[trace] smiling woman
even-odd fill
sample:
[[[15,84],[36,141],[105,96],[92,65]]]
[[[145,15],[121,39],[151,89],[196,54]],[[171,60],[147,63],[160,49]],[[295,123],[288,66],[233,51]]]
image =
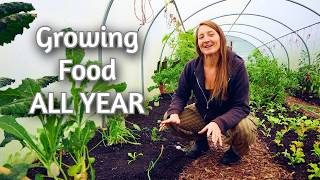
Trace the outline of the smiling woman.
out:
[[[47,53],[51,52],[53,48],[59,48],[62,43],[68,48],[73,48],[77,46],[84,48],[95,48],[99,46],[106,48],[123,48],[123,44],[126,48],[126,52],[131,54],[137,52],[138,48],[137,36],[137,32],[127,32],[123,37],[122,33],[118,32],[107,32],[106,26],[101,26],[101,31],[91,32],[90,31],[86,32],[79,31],[79,32],[70,31],[66,32],[64,31],[58,32],[54,32],[48,36],[44,38],[44,33],[50,33],[52,29],[49,27],[45,26],[40,28],[39,28],[36,35],[36,39],[37,43],[41,48],[45,48],[45,52]]]
[[[249,98],[249,81],[244,62],[239,56],[227,48],[225,35],[220,27],[212,21],[204,21],[199,24],[196,33],[196,49],[198,54],[197,58],[187,63],[181,75],[177,89],[174,95],[170,106],[161,123],[161,127],[167,126],[171,127],[174,133],[185,138],[196,140],[195,144],[192,147],[186,154],[187,157],[195,159],[205,153],[209,148],[207,138],[211,137],[214,146],[218,145],[222,146],[222,134],[227,137],[226,143],[230,145],[230,149],[225,153],[220,161],[223,164],[230,164],[239,161],[242,155],[246,154],[249,150],[249,146],[254,143],[256,134],[256,127],[254,121],[254,117],[250,115]],[[196,103],[186,106],[191,94],[191,90],[196,98]]]

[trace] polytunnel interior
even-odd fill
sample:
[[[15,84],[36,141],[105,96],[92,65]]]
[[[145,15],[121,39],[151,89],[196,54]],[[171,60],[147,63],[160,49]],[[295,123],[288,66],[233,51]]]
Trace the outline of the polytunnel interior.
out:
[[[136,15],[136,27],[141,39],[139,55],[140,59],[140,77],[141,91],[144,93],[146,89],[145,84],[150,84],[150,78],[154,72],[149,68],[155,69],[158,61],[163,59],[166,54],[171,54],[166,42],[162,43],[161,39],[167,34],[174,34],[176,30],[170,23],[170,14],[176,18],[181,24],[181,30],[183,31],[197,27],[198,23],[208,19],[212,20],[221,26],[227,38],[229,45],[232,40],[233,50],[241,55],[246,60],[248,56],[252,51],[253,47],[258,49],[264,54],[274,58],[280,63],[285,65],[290,69],[298,67],[300,55],[303,50],[306,54],[308,63],[312,63],[315,58],[315,54],[319,49],[319,35],[317,32],[320,26],[320,7],[315,5],[317,1],[270,0],[272,1],[253,0],[241,1],[222,0],[218,1],[192,1],[175,0],[171,1],[135,1],[135,3],[131,3],[131,10],[127,12]],[[110,1],[103,23],[110,27],[116,22],[111,20],[116,16],[119,16],[119,10],[123,7],[124,1]],[[140,4],[144,4],[144,14],[140,13],[138,8]],[[123,19],[117,24],[129,24],[129,20]],[[140,21],[143,14],[146,18],[146,22]],[[99,58],[103,56],[101,51]],[[121,13],[126,12],[121,9]]]
[[[2,167],[14,170],[6,164],[33,158],[26,150],[35,152],[40,159],[32,163],[26,176],[33,179],[38,177],[38,165],[44,165],[42,178],[69,179],[83,176],[83,179],[129,179],[205,179],[295,179],[320,178],[320,75],[320,0],[126,0],[86,1],[88,0],[46,1],[30,0],[26,3],[6,0],[0,6],[0,52],[1,56],[0,79],[0,179],[3,179]],[[185,156],[192,142],[171,134],[169,128],[163,131],[163,121],[172,107],[179,103],[172,119],[183,117],[182,104],[186,103],[186,96],[190,96],[188,104],[195,102],[194,110],[203,114],[195,120],[205,120],[211,127],[221,120],[222,124],[233,123],[228,127],[221,126],[211,131],[221,138],[222,147],[215,147],[214,135],[207,132],[208,152],[197,161],[189,161]],[[227,46],[244,60],[237,58],[226,63],[224,67],[210,66],[218,58],[205,59],[205,64],[194,72],[192,61],[186,70],[190,76],[183,76],[178,87],[179,75],[187,62],[197,56],[195,48],[195,31],[203,20],[211,20],[219,25],[224,32]],[[252,145],[248,156],[244,156],[238,164],[223,166],[220,160],[233,148],[221,134],[238,126],[243,118],[252,125],[243,137],[250,137]],[[21,29],[18,33],[16,28],[8,29],[8,24],[14,25],[23,13],[35,19]],[[210,49],[219,43],[217,39],[207,39],[201,46]],[[45,153],[51,153],[48,163],[40,160]],[[52,29],[45,34],[38,33],[43,27]],[[14,14],[6,13],[12,2]],[[2,45],[4,39],[12,35],[13,39]],[[217,97],[221,92],[226,92],[226,99]],[[57,139],[50,148],[50,136]],[[75,47],[68,46],[72,40],[76,41]],[[52,173],[53,169],[61,172],[59,176]],[[86,151],[78,158],[79,151]],[[93,46],[90,40],[99,42]],[[233,142],[245,142],[245,138]],[[220,56],[218,62],[226,60]],[[220,116],[210,116],[213,112]],[[211,51],[211,55],[219,54]],[[196,129],[193,134],[200,133]]]

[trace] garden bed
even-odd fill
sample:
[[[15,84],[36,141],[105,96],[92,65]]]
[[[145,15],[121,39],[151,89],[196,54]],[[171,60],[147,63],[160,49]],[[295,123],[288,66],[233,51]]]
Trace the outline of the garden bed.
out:
[[[151,140],[151,129],[158,126],[157,122],[162,116],[169,106],[171,99],[169,95],[165,95],[160,98],[160,106],[153,108],[148,116],[142,115],[129,115],[126,119],[128,122],[138,124],[141,128],[139,141],[141,145],[122,144],[109,146],[105,146],[101,143],[96,146],[101,140],[101,136],[98,131],[95,136],[89,143],[90,155],[96,159],[96,161],[93,166],[96,171],[96,179],[148,179],[147,171],[150,161],[154,161],[160,154],[162,144],[164,148],[162,155],[151,172],[151,179],[209,179],[248,178],[254,178],[259,179],[268,178],[270,179],[291,178],[291,174],[279,165],[274,163],[271,156],[266,147],[259,136],[256,144],[253,145],[249,155],[244,157],[240,162],[231,166],[220,165],[218,161],[228,147],[226,144],[221,148],[215,149],[209,140],[210,149],[208,153],[197,160],[191,160],[184,157],[184,152],[176,149],[176,145],[180,145],[183,149],[188,146],[189,142],[173,136],[169,133],[163,132],[158,133],[166,140],[155,142]],[[139,156],[136,161],[131,162],[128,166],[128,152],[143,153],[143,156]],[[40,173],[45,174],[45,169],[29,169],[28,177],[34,178],[35,174]],[[68,156],[64,156],[62,161],[68,164],[72,164],[72,159]]]
[[[102,143],[96,146],[102,139],[100,129],[96,134],[94,138],[88,143],[88,148],[91,149],[90,156],[95,157],[96,161],[93,166],[96,171],[96,179],[143,179],[148,179],[147,170],[150,162],[156,160],[160,153],[162,145],[165,147],[159,160],[156,164],[150,175],[151,175],[152,179],[177,179],[184,166],[191,161],[184,156],[184,152],[176,149],[176,145],[185,146],[189,143],[180,138],[172,136],[168,133],[158,132],[159,136],[164,140],[160,141],[151,141],[151,131],[154,127],[158,128],[158,124],[157,121],[161,119],[165,111],[166,111],[171,100],[170,96],[165,95],[160,100],[160,106],[153,109],[148,116],[142,115],[130,115],[125,119],[131,123],[139,125],[142,129],[139,134],[140,136],[138,141],[142,145],[120,144],[110,146],[106,146]],[[45,170],[40,168],[29,169],[28,177],[34,178],[35,174],[42,173],[40,174],[45,174]],[[138,156],[138,159],[128,164],[129,159],[128,154],[129,152],[143,153],[143,156]],[[63,162],[72,164],[72,159],[67,155],[63,157]]]
[[[299,131],[290,130],[284,134],[280,142],[281,145],[275,142],[276,137],[277,133],[289,126],[279,124],[275,124],[272,128],[272,125],[267,117],[264,110],[263,110],[256,113],[256,116],[262,120],[265,120],[265,127],[259,126],[259,135],[266,144],[269,150],[273,156],[275,161],[280,164],[284,166],[288,170],[293,172],[293,179],[308,179],[309,172],[306,170],[311,168],[308,164],[313,163],[318,164],[319,160],[313,152],[314,149],[313,144],[320,139],[320,133],[316,129],[308,130],[299,135],[296,133]],[[303,142],[302,151],[303,149],[304,156],[303,158],[305,162],[297,163],[298,164],[288,165],[291,163],[287,157],[285,157],[283,151],[284,153],[286,149],[290,153],[294,153],[290,150],[290,146],[294,141]],[[282,116],[290,118],[300,117],[304,116],[303,112],[292,111],[287,106],[286,109],[281,112],[277,110],[271,114],[277,116],[281,115]],[[266,135],[264,132],[270,127],[270,132]],[[301,127],[301,131],[302,129],[305,127]]]

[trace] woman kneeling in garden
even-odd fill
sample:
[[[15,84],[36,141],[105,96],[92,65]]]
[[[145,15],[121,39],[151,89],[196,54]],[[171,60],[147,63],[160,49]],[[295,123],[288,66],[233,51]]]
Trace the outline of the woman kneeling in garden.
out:
[[[175,135],[197,141],[186,154],[187,157],[193,158],[197,158],[206,152],[209,148],[207,139],[210,135],[214,146],[218,145],[222,146],[222,134],[226,136],[226,143],[231,146],[224,154],[219,163],[230,164],[239,161],[242,155],[246,154],[249,150],[249,146],[254,143],[256,136],[256,126],[254,116],[250,114],[249,99],[249,85],[248,76],[244,62],[239,56],[227,48],[225,35],[220,27],[211,21],[203,21],[196,30],[196,49],[198,54],[197,58],[187,63],[180,77],[178,87],[176,90],[169,108],[165,115],[160,127],[169,126]],[[192,90],[197,103],[186,106],[191,94]]]

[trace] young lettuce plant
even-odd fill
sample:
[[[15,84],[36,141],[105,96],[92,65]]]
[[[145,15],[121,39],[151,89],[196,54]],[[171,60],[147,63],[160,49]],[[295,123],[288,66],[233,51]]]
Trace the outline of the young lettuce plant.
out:
[[[320,178],[320,163],[318,163],[318,165],[314,163],[309,163],[308,165],[313,169],[307,169],[308,173],[309,172],[313,174],[308,175],[308,179],[313,179]]]
[[[302,147],[303,147],[303,142],[297,141],[293,141],[291,145],[290,144],[290,149],[292,152],[292,154],[288,153],[286,148],[285,152],[282,152],[282,153],[285,157],[289,159],[288,165],[295,165],[300,163],[304,163],[305,161],[304,157],[305,157]]]
[[[314,155],[316,155],[320,161],[320,141],[316,141],[313,145],[313,150],[312,150]]]

